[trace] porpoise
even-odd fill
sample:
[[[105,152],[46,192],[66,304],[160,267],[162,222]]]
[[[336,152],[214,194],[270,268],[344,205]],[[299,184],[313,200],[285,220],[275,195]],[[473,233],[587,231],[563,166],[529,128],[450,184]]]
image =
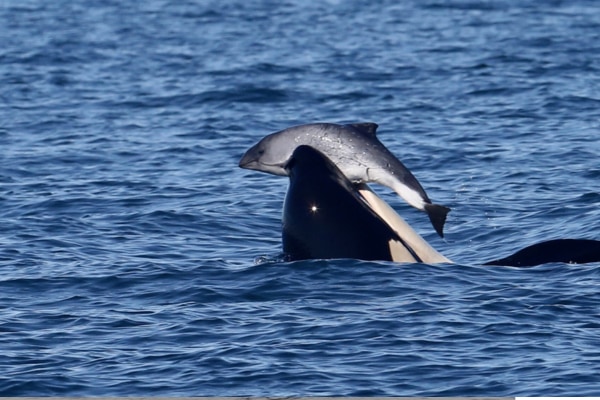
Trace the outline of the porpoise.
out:
[[[262,139],[245,153],[239,163],[239,167],[271,173],[275,175],[288,176],[288,171],[285,167],[297,146],[307,145],[318,150],[328,157],[342,172],[349,180],[356,184],[371,182],[379,183],[393,190],[412,206],[427,213],[433,226],[438,234],[443,238],[443,227],[450,208],[432,203],[422,186],[409,170],[376,137],[377,124],[368,122],[343,125],[331,123],[312,123],[292,127],[270,134]]]

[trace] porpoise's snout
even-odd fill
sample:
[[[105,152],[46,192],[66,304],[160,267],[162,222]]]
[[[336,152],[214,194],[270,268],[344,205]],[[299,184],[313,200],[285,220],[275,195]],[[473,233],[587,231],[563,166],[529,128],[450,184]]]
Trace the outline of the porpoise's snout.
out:
[[[240,160],[238,164],[239,167],[247,169],[247,166],[250,164],[254,161],[253,158],[248,155],[248,153],[245,153]]]
[[[258,169],[259,165],[259,158],[260,154],[257,151],[255,146],[254,146],[247,150],[240,160],[238,164],[240,168],[249,169]]]
[[[238,164],[240,168],[259,171],[280,176],[286,176],[287,172],[284,168],[285,163],[273,162],[274,163],[265,162],[265,156],[267,153],[263,146],[257,145],[252,147],[243,155]]]

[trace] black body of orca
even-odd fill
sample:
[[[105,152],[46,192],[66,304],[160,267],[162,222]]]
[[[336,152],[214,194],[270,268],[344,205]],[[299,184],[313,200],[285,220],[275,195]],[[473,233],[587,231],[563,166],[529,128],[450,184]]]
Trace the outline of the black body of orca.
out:
[[[293,260],[309,259],[350,258],[366,260],[393,260],[389,242],[402,242],[401,238],[370,208],[351,183],[333,163],[319,151],[306,145],[298,146],[285,167],[289,174],[290,182],[284,205],[282,234],[283,250]]]
[[[579,264],[595,262],[600,262],[600,241],[584,239],[556,239],[535,244],[527,247],[507,257],[485,263],[484,265],[496,265],[526,267],[550,263],[564,263]]]

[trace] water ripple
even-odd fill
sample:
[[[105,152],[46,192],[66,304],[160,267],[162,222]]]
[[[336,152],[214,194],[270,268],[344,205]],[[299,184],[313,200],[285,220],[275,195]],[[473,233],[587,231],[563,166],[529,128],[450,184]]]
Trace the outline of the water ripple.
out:
[[[0,41],[0,222],[0,393],[4,396],[190,396],[194,395],[269,396],[431,396],[598,395],[598,265],[549,264],[526,269],[481,266],[481,262],[502,257],[542,240],[565,237],[597,239],[600,198],[598,186],[598,5],[585,0],[566,3],[454,1],[276,3],[237,0],[223,4],[155,0],[141,3],[26,2],[0,8]],[[398,264],[351,260],[287,262],[281,251],[281,210],[288,180],[236,167],[243,152],[263,136],[288,126],[312,121],[379,122],[379,138],[410,168],[435,201],[452,207],[444,241],[435,235],[425,217],[381,186],[374,188],[433,245],[459,264],[451,265]]]

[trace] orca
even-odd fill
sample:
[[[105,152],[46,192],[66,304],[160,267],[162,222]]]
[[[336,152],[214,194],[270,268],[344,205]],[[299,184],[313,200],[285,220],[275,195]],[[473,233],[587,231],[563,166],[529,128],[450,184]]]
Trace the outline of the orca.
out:
[[[391,188],[412,206],[427,213],[432,224],[438,234],[443,238],[443,228],[450,208],[432,203],[422,186],[412,173],[376,137],[377,124],[368,122],[344,125],[329,123],[314,123],[295,126],[270,134],[262,139],[245,153],[239,162],[241,168],[251,169],[283,176],[288,175],[289,170],[285,167],[296,148],[302,145],[309,145],[326,155],[352,183],[363,183],[374,182]]]
[[[341,172],[339,168],[320,151],[305,145],[301,145],[295,149],[292,156],[285,166],[290,182],[284,204],[282,226],[283,251],[293,260],[316,258],[352,258],[366,260],[385,260],[403,262],[450,262],[430,246],[384,202],[364,184],[355,185]]]
[[[290,182],[283,209],[282,228],[282,240],[284,253],[293,260],[320,258],[350,258],[366,260],[393,260],[392,249],[396,244],[403,246],[401,239],[367,204],[357,191],[353,188],[351,183],[332,162],[315,149],[303,145],[296,148],[285,168],[289,175]],[[405,260],[413,262],[421,261],[409,247],[405,247],[408,254]]]
[[[282,222],[282,238],[283,250],[291,260],[347,258],[415,263],[452,263],[452,261],[436,251],[417,233],[384,201],[380,198],[364,183],[352,183],[325,154],[309,146],[302,145],[297,147],[284,167],[290,181],[284,204]],[[501,265],[505,266],[526,267],[549,263],[581,263],[600,262],[600,241],[581,239],[557,239],[531,245],[507,257],[483,263],[489,266]]]
[[[521,267],[527,267],[550,263],[559,263],[580,264],[596,262],[600,262],[600,241],[587,239],[554,239],[535,244],[522,249],[507,257],[500,259],[487,262],[483,265],[499,265]]]

